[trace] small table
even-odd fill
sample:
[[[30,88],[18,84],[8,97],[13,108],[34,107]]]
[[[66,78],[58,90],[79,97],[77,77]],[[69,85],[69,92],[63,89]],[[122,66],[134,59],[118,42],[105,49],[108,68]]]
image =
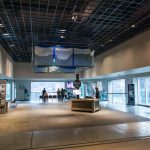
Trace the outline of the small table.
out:
[[[100,110],[100,108],[99,101],[96,99],[74,99],[73,101],[72,99],[72,104],[71,108],[72,110],[85,111],[93,112],[93,113]]]

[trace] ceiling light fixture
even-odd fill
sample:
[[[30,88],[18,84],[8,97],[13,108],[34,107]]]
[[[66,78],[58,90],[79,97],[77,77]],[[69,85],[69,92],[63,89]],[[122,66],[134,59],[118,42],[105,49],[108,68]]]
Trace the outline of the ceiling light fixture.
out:
[[[104,47],[104,45],[102,44],[99,46]]]
[[[62,29],[58,31],[62,32],[66,32],[68,30]]]
[[[4,27],[3,24],[0,23],[0,27]]]
[[[9,34],[7,33],[2,34],[5,36],[9,36]]]
[[[75,21],[77,20],[77,16],[72,16],[72,20]]]
[[[9,46],[13,47],[16,45],[12,44]]]
[[[130,26],[133,28],[136,26],[133,24]]]
[[[61,39],[65,38],[62,34],[60,37],[61,38],[63,38]]]

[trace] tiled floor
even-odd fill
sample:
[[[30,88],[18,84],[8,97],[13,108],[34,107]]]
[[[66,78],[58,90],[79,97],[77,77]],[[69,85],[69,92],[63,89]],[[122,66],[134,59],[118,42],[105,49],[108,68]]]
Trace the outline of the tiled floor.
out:
[[[63,149],[60,150],[149,150],[150,148],[150,139],[142,139],[140,140],[136,140],[126,141],[114,143],[113,141],[113,143],[105,144],[100,144],[99,146],[99,144],[87,146],[82,146],[71,148],[66,148],[66,147]],[[41,150],[43,149],[38,149]]]
[[[1,136],[0,137],[0,150],[5,150],[26,149],[39,149],[37,148],[46,149],[54,149],[68,147],[76,147],[76,150],[78,146],[83,148],[83,146],[87,147],[87,145],[89,146],[94,144],[98,144],[98,145],[106,143],[108,144],[113,142],[117,142],[126,141],[126,140],[131,141],[142,137],[143,138],[150,136],[150,131],[148,130],[150,127],[150,122],[140,122],[138,123],[119,124],[115,125],[103,126],[85,127],[83,128],[65,129],[50,130],[44,131],[36,131],[24,133],[13,134],[9,134]]]
[[[149,150],[150,144],[150,121],[143,120],[145,121],[139,122],[127,123],[108,125],[98,125],[79,127],[74,127],[66,129],[61,129],[61,127],[56,129],[42,130],[36,131],[38,130],[33,130],[30,132],[11,133],[3,134],[0,133],[0,150],[14,150],[18,149],[23,150],[46,150],[50,149],[79,150],[114,150],[112,149],[119,150]],[[149,112],[149,108],[142,107],[136,106],[132,107],[106,106],[110,109],[117,109],[117,110],[131,113],[132,115],[134,114],[142,116],[145,112]],[[37,111],[34,113],[37,113],[41,107],[41,105],[36,106],[31,104],[30,112],[33,108]],[[97,115],[102,115],[103,112],[95,113],[96,114],[87,113],[88,116],[92,115],[97,118]],[[50,114],[48,105],[43,110],[46,115]],[[18,115],[26,110],[22,105],[18,111]],[[63,120],[64,116],[62,114],[60,119],[59,117],[59,121],[63,123],[65,121]],[[55,109],[56,113],[53,110],[54,116],[58,113]],[[31,112],[26,114],[31,116]],[[104,113],[108,114],[105,117],[109,114],[107,111]],[[42,124],[41,120],[37,121]],[[142,117],[150,117],[146,115]],[[56,108],[60,107],[58,104]],[[85,120],[80,119],[81,122]],[[32,117],[38,117],[37,115]],[[8,120],[12,118],[7,118]],[[68,109],[65,111],[69,111]],[[64,111],[60,111],[61,113]],[[48,118],[51,116],[47,116]],[[76,115],[80,114],[77,113]],[[33,116],[33,111],[32,114]],[[93,120],[88,120],[91,121]]]

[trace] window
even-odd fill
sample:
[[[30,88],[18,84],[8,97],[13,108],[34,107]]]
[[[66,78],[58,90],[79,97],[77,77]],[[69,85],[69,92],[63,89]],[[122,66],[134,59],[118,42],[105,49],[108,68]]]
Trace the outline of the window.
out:
[[[139,97],[138,95],[139,100],[139,104],[146,105],[150,105],[150,77],[140,77],[142,78],[138,78],[138,91]]]
[[[56,95],[58,88],[60,89],[63,88],[64,90],[65,86],[65,83],[63,82],[31,82],[31,101],[35,101],[39,100],[39,96],[42,94],[42,90],[45,88],[49,96],[50,95]]]
[[[108,99],[110,103],[119,104],[124,104],[126,103],[125,96],[125,79],[121,79],[117,80],[113,80],[108,82]]]
[[[97,86],[100,92],[101,91],[103,90],[102,87],[102,81],[97,81]]]
[[[6,100],[11,100],[11,83],[6,83]]]

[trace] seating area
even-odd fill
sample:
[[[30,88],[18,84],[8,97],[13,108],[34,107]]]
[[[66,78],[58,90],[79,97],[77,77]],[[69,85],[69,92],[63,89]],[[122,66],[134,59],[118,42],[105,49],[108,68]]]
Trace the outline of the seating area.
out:
[[[43,99],[41,100],[46,99],[48,100],[49,99],[56,99],[57,97],[57,95],[53,95],[43,96],[41,95],[40,94],[39,99]]]

